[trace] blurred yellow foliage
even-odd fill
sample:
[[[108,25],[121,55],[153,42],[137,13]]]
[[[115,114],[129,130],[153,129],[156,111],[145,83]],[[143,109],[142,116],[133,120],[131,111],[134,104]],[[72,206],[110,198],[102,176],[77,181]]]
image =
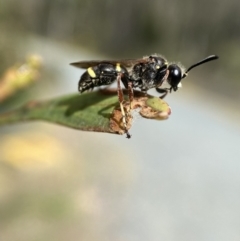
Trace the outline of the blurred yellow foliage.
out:
[[[64,158],[66,159],[67,154],[62,145],[63,144],[53,137],[45,134],[39,133],[27,133],[16,136],[14,135],[8,135],[2,138],[1,139],[0,154],[1,152],[1,159],[11,165],[17,168],[24,169],[28,169],[51,168],[54,166]]]
[[[26,63],[22,64],[19,68],[19,66],[14,66],[7,69],[3,75],[0,80],[0,102],[1,102],[11,96],[15,93],[21,89],[25,88],[38,79],[39,75],[39,70],[42,65],[42,59],[40,56],[36,55],[29,55],[26,59]]]

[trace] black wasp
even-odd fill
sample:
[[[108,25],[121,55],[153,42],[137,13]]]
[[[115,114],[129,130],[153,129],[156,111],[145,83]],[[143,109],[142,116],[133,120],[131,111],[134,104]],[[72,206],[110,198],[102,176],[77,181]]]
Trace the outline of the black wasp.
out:
[[[214,55],[209,56],[206,58],[189,67],[186,71],[182,66],[174,63],[169,64],[166,59],[161,56],[155,54],[150,56],[137,59],[114,60],[84,61],[76,62],[70,64],[76,67],[87,69],[81,77],[78,84],[78,88],[81,93],[87,90],[92,90],[94,87],[110,85],[117,80],[118,84],[118,93],[120,105],[123,117],[123,122],[128,139],[131,135],[128,133],[127,128],[124,108],[123,107],[123,96],[120,84],[120,80],[126,89],[128,89],[130,102],[133,100],[133,89],[137,88],[146,93],[150,89],[154,88],[163,95],[159,97],[164,98],[168,92],[177,91],[181,84],[181,80],[186,77],[189,71],[195,67],[218,58],[218,56]],[[168,87],[163,87],[164,83],[168,84]]]

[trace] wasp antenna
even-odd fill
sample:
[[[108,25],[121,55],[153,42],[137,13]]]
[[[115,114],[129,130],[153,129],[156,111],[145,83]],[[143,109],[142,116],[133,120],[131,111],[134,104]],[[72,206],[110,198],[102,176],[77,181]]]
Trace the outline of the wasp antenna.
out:
[[[200,61],[195,64],[194,64],[188,68],[186,72],[184,73],[183,78],[184,78],[186,77],[188,72],[192,69],[200,65],[210,61],[218,59],[219,57],[215,55],[211,55],[209,56],[204,59]]]

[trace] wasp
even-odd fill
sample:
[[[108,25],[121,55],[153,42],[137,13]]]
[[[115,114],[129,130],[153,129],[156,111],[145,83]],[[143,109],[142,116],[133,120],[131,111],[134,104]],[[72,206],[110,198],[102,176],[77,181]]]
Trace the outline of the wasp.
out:
[[[137,59],[113,60],[103,60],[83,61],[71,63],[75,67],[86,69],[80,78],[78,85],[78,89],[80,93],[88,90],[92,90],[96,87],[103,86],[108,86],[117,80],[117,86],[118,94],[124,127],[128,138],[130,138],[130,134],[128,132],[125,111],[123,107],[123,103],[124,99],[121,87],[121,82],[128,91],[130,103],[130,110],[133,99],[133,89],[138,89],[145,93],[150,89],[155,88],[157,92],[162,94],[159,98],[163,98],[170,92],[177,91],[181,84],[181,80],[185,78],[190,70],[200,65],[219,58],[215,55],[211,55],[200,61],[192,65],[186,70],[179,64],[174,63],[170,63],[163,57],[154,53],[153,55]],[[164,87],[166,83],[168,87]],[[129,114],[129,109],[126,114]]]

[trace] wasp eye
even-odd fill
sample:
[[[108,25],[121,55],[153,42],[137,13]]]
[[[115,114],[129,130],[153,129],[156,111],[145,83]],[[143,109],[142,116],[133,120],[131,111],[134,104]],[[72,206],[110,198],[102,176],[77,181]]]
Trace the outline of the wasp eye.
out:
[[[178,89],[178,85],[180,82],[182,78],[182,73],[181,69],[178,65],[174,64],[170,64],[172,65],[169,65],[168,70],[169,70],[168,83],[170,84],[174,91],[176,91]]]

